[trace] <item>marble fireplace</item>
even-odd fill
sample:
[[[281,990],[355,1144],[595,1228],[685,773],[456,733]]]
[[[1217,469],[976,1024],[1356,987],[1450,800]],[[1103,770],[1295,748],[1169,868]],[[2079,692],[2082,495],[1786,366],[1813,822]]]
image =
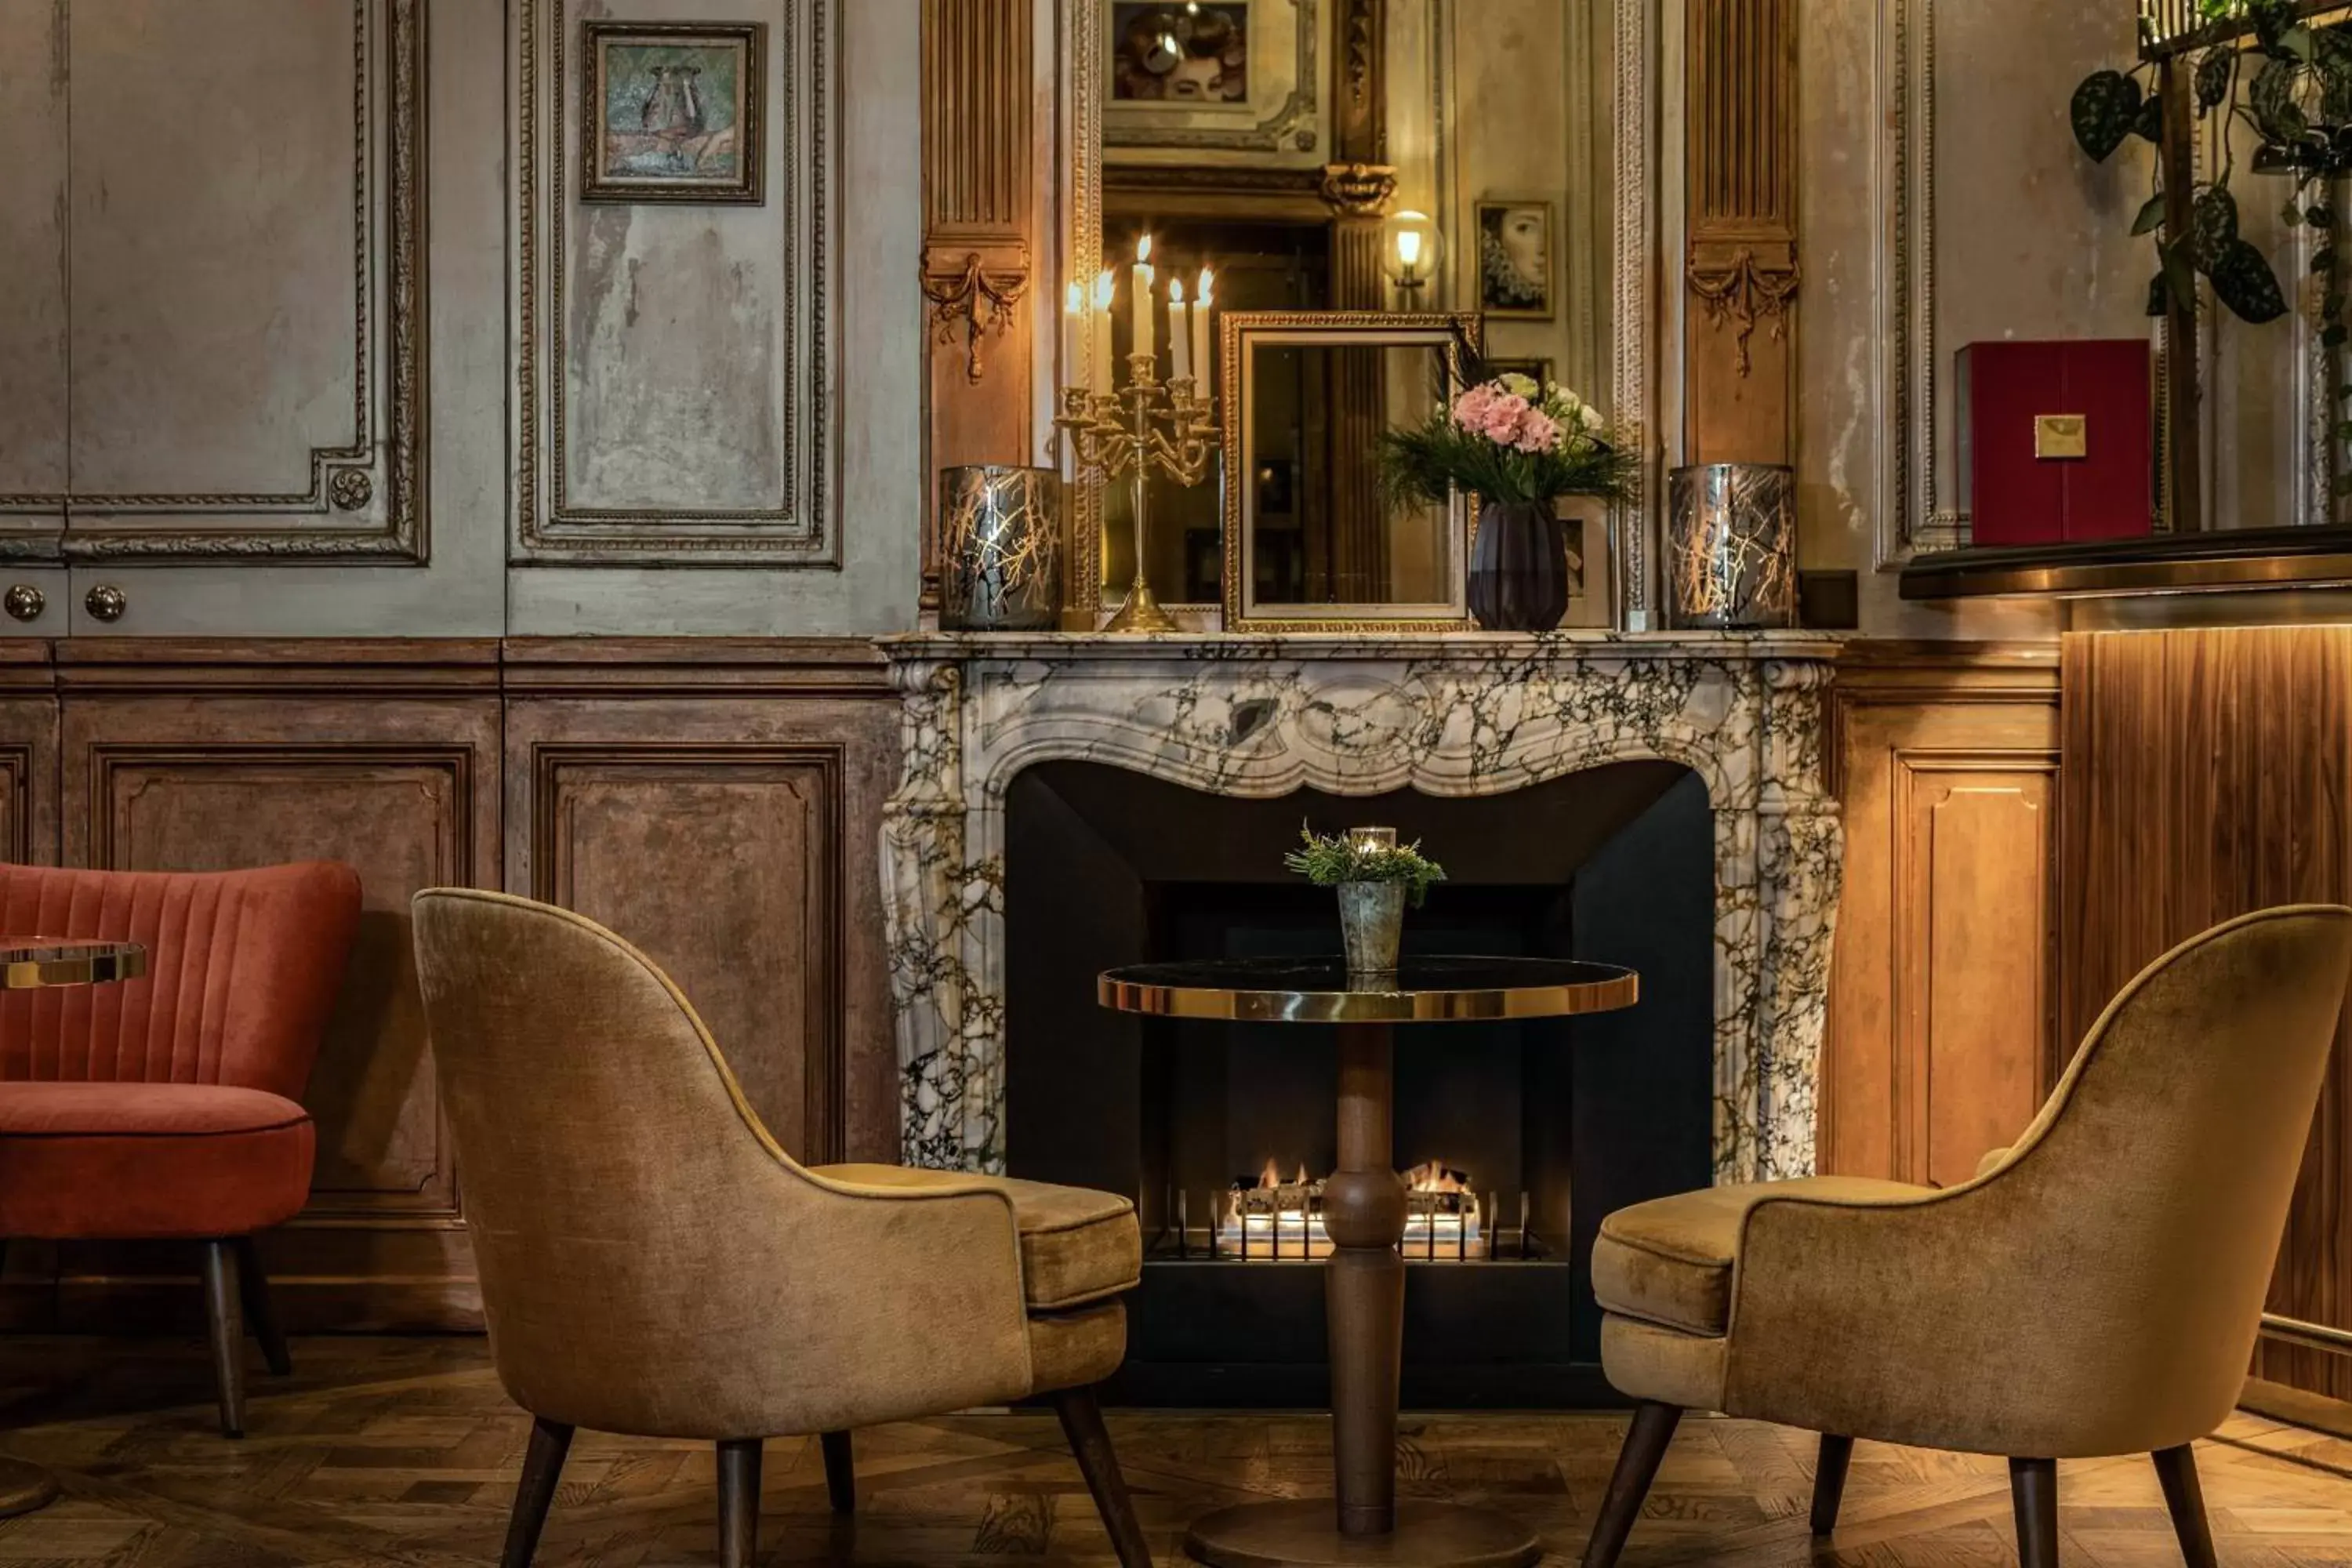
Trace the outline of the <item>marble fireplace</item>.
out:
[[[1568,634],[1538,637],[1482,633],[1434,637],[910,634],[884,642],[903,701],[904,777],[886,813],[882,868],[902,1090],[901,1155],[908,1163],[1001,1172],[1006,1168],[1006,803],[1015,777],[1040,763],[1104,763],[1209,794],[1261,800],[1308,790],[1339,797],[1407,790],[1442,799],[1504,795],[1614,763],[1651,760],[1679,764],[1703,782],[1713,829],[1712,1164],[1717,1181],[1795,1176],[1812,1171],[1816,1079],[1840,863],[1839,820],[1824,780],[1824,694],[1837,644],[1804,634]]]

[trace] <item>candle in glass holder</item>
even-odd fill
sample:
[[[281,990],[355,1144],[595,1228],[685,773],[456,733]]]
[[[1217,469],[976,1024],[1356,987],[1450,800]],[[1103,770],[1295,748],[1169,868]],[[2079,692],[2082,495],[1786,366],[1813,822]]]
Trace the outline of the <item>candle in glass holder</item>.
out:
[[[1153,292],[1156,271],[1150,262],[1153,237],[1147,233],[1139,239],[1136,263],[1132,269],[1133,354],[1157,362],[1157,340],[1156,302]]]
[[[1170,298],[1170,338],[1171,363],[1171,381],[1190,380],[1193,374],[1193,337],[1192,330],[1192,307],[1187,304],[1181,278],[1171,278]]]
[[[1348,830],[1351,847],[1360,854],[1365,854],[1394,850],[1398,846],[1398,832],[1394,827],[1374,826],[1360,826]]]

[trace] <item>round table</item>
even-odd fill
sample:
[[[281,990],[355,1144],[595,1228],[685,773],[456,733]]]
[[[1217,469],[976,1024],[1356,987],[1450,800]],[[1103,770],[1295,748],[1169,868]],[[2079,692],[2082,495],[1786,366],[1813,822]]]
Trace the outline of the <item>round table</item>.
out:
[[[145,974],[147,952],[142,944],[32,936],[0,936],[0,990],[17,991],[131,981]],[[21,1460],[0,1457],[0,1519],[36,1510],[53,1500],[58,1491],[54,1481],[43,1468]]]
[[[1627,970],[1563,960],[1457,957],[1405,958],[1395,974],[1351,977],[1339,961],[1236,960],[1149,964],[1109,970],[1098,978],[1098,1001],[1115,1011],[1176,1018],[1334,1026],[1339,1051],[1338,1170],[1324,1184],[1321,1216],[1333,1247],[1326,1262],[1328,1342],[1331,1366],[1335,1499],[1273,1501],[1227,1508],[1194,1521],[1186,1538],[1188,1554],[1216,1568],[1271,1568],[1276,1564],[1410,1564],[1416,1568],[1523,1568],[1541,1556],[1541,1542],[1519,1522],[1493,1510],[1395,1499],[1395,1463],[1406,1264],[1397,1247],[1405,1234],[1409,1205],[1392,1154],[1393,1026],[1566,1016],[1626,1008],[1638,999],[1638,976]]]

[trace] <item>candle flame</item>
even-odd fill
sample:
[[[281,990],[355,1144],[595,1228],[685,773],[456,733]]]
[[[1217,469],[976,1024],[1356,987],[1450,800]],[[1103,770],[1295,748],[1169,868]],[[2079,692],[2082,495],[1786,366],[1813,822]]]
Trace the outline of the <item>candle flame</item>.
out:
[[[1081,284],[1074,280],[1067,285],[1066,295],[1066,313],[1074,317],[1083,314],[1086,304],[1086,291]]]
[[[1153,246],[1153,237],[1147,232],[1139,237],[1136,251],[1136,260],[1139,263],[1148,263],[1151,257]]]
[[[1212,302],[1214,274],[1211,268],[1203,268],[1200,275],[1197,302],[1202,305],[1207,305]]]
[[[1095,282],[1093,291],[1093,305],[1098,310],[1108,311],[1113,304],[1116,289],[1116,278],[1113,270],[1106,268],[1099,273]]]
[[[1183,288],[1181,279],[1171,279],[1170,298],[1172,305],[1181,305],[1184,303],[1185,296]]]

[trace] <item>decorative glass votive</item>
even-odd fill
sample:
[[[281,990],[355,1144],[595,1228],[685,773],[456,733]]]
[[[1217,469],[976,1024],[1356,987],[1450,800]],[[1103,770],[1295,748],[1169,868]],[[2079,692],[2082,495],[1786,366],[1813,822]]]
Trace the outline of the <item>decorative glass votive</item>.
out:
[[[1672,623],[1680,628],[1758,629],[1794,626],[1797,603],[1795,491],[1793,470],[1784,466],[1724,463],[1675,469],[1671,476],[1670,574]]]
[[[951,468],[943,471],[940,500],[942,569],[940,624],[944,629],[982,631],[1046,630],[1058,626],[1061,597],[1062,489],[1060,476],[1051,468],[989,465]]]

